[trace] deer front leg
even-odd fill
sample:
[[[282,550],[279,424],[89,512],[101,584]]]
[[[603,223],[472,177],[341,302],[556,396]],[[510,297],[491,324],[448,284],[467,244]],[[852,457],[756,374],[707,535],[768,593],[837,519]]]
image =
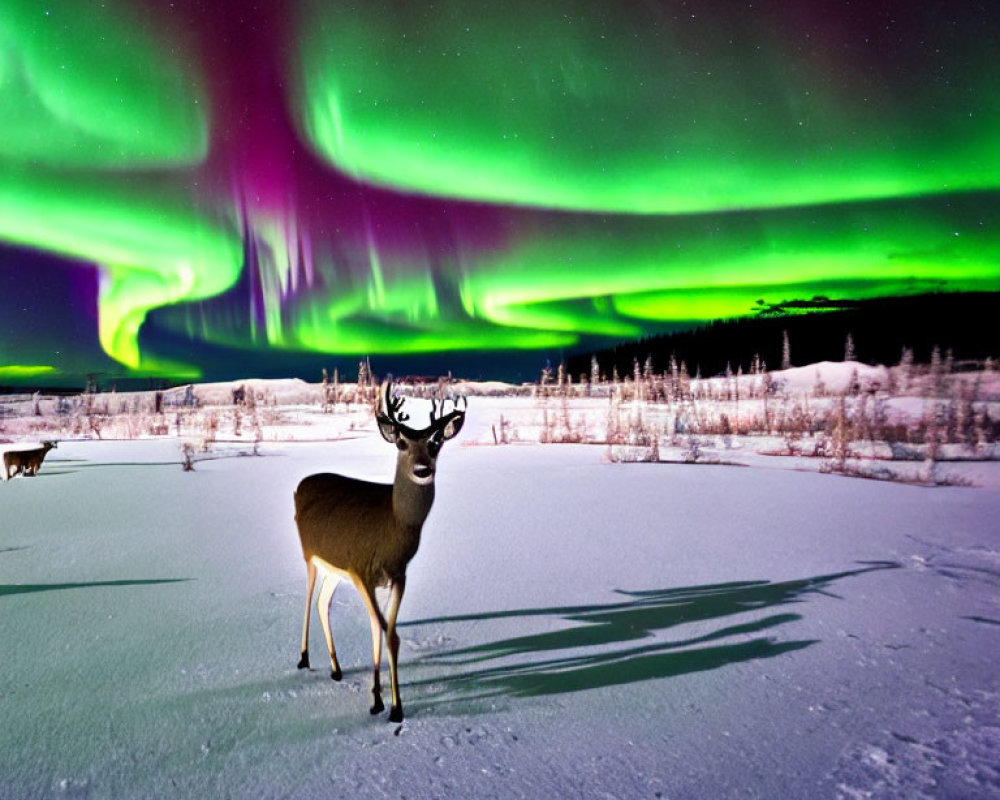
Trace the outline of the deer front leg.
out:
[[[311,610],[312,599],[317,573],[317,568],[311,560],[307,560],[307,589],[305,605],[305,611],[301,644],[300,659],[297,665],[299,669],[308,669],[310,665],[308,651],[309,626]]]
[[[337,659],[330,623],[330,611],[333,595],[340,580],[339,576],[332,574],[326,574],[318,599],[317,606],[331,661],[331,678],[339,682],[342,678],[342,672]]]
[[[373,702],[369,712],[373,715],[378,714],[384,710],[384,705],[381,694],[380,672],[382,637],[382,629],[377,619],[373,615],[370,620],[371,628],[373,655],[373,683],[372,688]]]
[[[380,673],[382,638],[382,631],[386,628],[386,624],[379,608],[373,587],[367,587],[360,578],[352,574],[352,579],[367,608],[369,614],[372,640],[373,668],[373,704],[370,709],[370,714],[375,715],[384,710],[384,705],[381,694]]]
[[[391,722],[402,722],[404,716],[401,701],[397,669],[399,644],[400,640],[396,628],[397,617],[401,601],[405,588],[405,576],[400,578],[392,584],[390,600],[388,611],[386,640],[388,644],[392,702],[389,718]]]

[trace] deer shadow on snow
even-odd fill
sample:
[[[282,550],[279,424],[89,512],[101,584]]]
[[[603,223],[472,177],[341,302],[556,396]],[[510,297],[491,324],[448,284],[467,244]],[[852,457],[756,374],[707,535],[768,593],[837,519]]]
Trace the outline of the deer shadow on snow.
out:
[[[186,582],[192,579],[179,578],[175,579],[165,579],[112,580],[83,582],[36,584],[0,584],[0,597],[12,595],[89,588],[139,586]],[[4,548],[2,552],[25,548]]]
[[[527,609],[434,618],[402,623],[408,626],[439,625],[455,622],[534,617],[555,618],[578,624],[558,630],[520,636],[429,654],[416,661],[423,665],[458,669],[409,684],[426,687],[428,693],[416,704],[424,707],[501,697],[537,697],[621,685],[717,669],[730,664],[771,658],[811,647],[818,639],[777,641],[772,634],[781,626],[803,618],[797,613],[766,613],[805,601],[810,594],[838,597],[830,589],[842,579],[901,566],[894,562],[865,562],[857,569],[778,583],[762,580],[647,591],[617,591],[626,598],[622,602],[599,605]],[[695,626],[690,635],[666,640],[655,633],[687,625]],[[744,615],[709,631],[712,623]]]
[[[55,583],[37,584],[0,584],[0,597],[14,595],[87,588],[141,586],[186,582],[192,579],[182,578],[163,578],[161,579],[134,579]],[[10,553],[31,549],[27,546],[14,545],[0,547],[0,554]]]

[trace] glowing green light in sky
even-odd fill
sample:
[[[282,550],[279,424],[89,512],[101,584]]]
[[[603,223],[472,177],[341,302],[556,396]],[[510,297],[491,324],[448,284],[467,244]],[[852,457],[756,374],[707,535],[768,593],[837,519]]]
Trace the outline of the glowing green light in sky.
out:
[[[312,351],[360,355],[372,353],[415,354],[445,351],[534,349],[567,346],[575,342],[577,337],[543,330],[520,330],[495,326],[470,320],[428,319],[408,324],[401,324],[376,317],[338,320],[332,315],[324,315],[322,311],[314,316],[304,315],[300,317],[295,329],[295,340],[297,347]]]
[[[907,4],[899,31],[863,4],[704,4],[546,0],[405,2],[304,0],[288,11],[248,3],[219,51],[195,52],[211,35],[184,26],[215,26],[235,13],[224,3],[157,4],[147,20],[141,4],[117,0],[0,0],[0,240],[100,270],[97,335],[104,351],[130,370],[193,377],[198,366],[173,364],[139,347],[148,332],[190,337],[193,363],[200,341],[238,349],[363,354],[571,347],[586,335],[635,339],[664,324],[749,315],[767,306],[821,295],[834,299],[1000,288],[1000,64],[981,5]],[[7,372],[58,361],[15,328],[1,329]],[[19,250],[7,247],[0,268],[18,270]]]
[[[46,165],[119,168],[136,165],[193,164],[201,160],[207,149],[207,125],[201,92],[193,76],[180,67],[179,60],[169,58],[161,44],[121,12],[135,9],[82,0],[3,0],[0,11],[0,158]]]
[[[134,180],[128,188],[97,181],[89,186],[78,183],[74,192],[67,192],[58,179],[43,180],[36,174],[15,173],[0,184],[0,238],[94,262],[102,267],[99,331],[101,343],[107,353],[128,367],[175,370],[177,366],[144,362],[138,348],[138,332],[148,310],[161,305],[211,296],[230,288],[238,276],[242,253],[239,239],[229,231],[198,216],[183,201],[183,195],[156,180],[155,185],[139,186]]]
[[[278,274],[286,268],[272,258],[264,240],[258,240],[255,246],[265,252],[259,280],[264,289],[266,327],[261,331],[251,330],[249,338],[241,319],[212,314],[194,315],[190,308],[180,307],[158,313],[157,321],[169,329],[235,347],[247,347],[247,338],[261,346],[280,349],[360,355],[375,353],[415,354],[443,351],[525,349],[568,346],[577,340],[578,323],[558,326],[543,326],[536,330],[499,325],[488,319],[475,319],[460,308],[442,308],[434,275],[428,266],[410,255],[383,252],[371,241],[361,260],[367,264],[368,274],[357,280],[348,269],[335,267],[326,255],[317,254],[313,268],[330,280],[330,289],[303,285],[298,293],[281,290]]]
[[[320,352],[413,354],[445,350],[558,348],[572,346],[584,335],[602,334],[622,339],[643,336],[652,321],[699,322],[754,314],[769,306],[816,297],[856,299],[937,291],[996,290],[1000,285],[1000,211],[986,198],[971,196],[668,218],[633,216],[552,215],[546,220],[517,226],[506,247],[480,253],[470,248],[449,272],[434,269],[406,250],[380,249],[372,238],[348,259],[354,268],[319,255],[314,266],[328,288],[305,287],[297,294],[273,288],[266,344],[272,347]],[[157,317],[171,328],[235,347],[246,341],[238,328],[211,313],[199,318],[180,310]],[[283,281],[261,278],[260,284],[277,288]]]
[[[0,381],[11,381],[16,382],[36,378],[42,376],[54,374],[56,371],[55,367],[48,365],[0,365]]]
[[[96,263],[101,269],[99,336],[104,351],[129,368],[191,373],[190,369],[141,357],[138,344],[139,331],[148,310],[166,304],[209,296],[229,288],[237,278],[241,256],[239,238],[197,212],[192,196],[179,189],[188,181],[175,173],[128,173],[125,168],[194,165],[206,154],[208,128],[196,82],[158,42],[116,8],[85,0],[40,3],[24,0],[4,0],[0,14],[0,239]]]
[[[985,40],[962,43],[960,76],[974,75],[971,90],[953,92],[954,74],[940,69],[955,47],[934,19],[922,19],[927,37],[922,63],[881,52],[878,45],[821,24],[811,36],[751,6],[730,4],[687,11],[671,4],[515,0],[505,4],[446,0],[432,7],[374,1],[354,4],[313,3],[301,23],[300,103],[303,129],[319,153],[347,174],[383,185],[438,196],[554,208],[651,214],[787,206],[1000,187],[1000,116],[994,48]]]
[[[821,296],[841,299],[946,290],[996,290],[1000,284],[1000,217],[996,208],[968,198],[963,202],[936,201],[866,204],[679,219],[621,218],[597,224],[585,216],[565,220],[551,235],[527,239],[489,261],[483,260],[465,278],[463,293],[471,314],[509,327],[569,329],[582,333],[594,330],[593,314],[602,314],[608,326],[641,320],[703,321],[752,314],[761,305]],[[581,314],[577,300],[608,296],[617,315],[609,317],[605,307]],[[568,326],[545,324],[545,318],[564,320]]]

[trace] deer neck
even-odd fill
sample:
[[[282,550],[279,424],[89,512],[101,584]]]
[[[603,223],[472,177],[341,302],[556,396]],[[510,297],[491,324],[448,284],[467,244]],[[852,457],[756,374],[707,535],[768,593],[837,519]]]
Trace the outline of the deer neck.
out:
[[[397,468],[393,488],[392,497],[393,513],[398,523],[404,527],[419,530],[422,526],[431,508],[434,498],[434,486],[433,482],[421,485],[414,482],[408,475],[406,468],[400,464]]]

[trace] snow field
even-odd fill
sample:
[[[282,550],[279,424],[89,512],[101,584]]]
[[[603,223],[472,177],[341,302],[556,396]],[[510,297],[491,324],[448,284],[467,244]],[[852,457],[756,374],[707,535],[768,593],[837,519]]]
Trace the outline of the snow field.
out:
[[[606,448],[578,445],[471,448],[487,419],[470,414],[470,429],[441,453],[436,503],[410,571],[401,616],[401,682],[407,720],[400,726],[369,716],[370,646],[365,611],[349,586],[334,596],[334,633],[346,679],[330,682],[321,630],[313,617],[310,672],[296,670],[305,574],[292,519],[291,493],[302,476],[328,470],[384,481],[392,475],[393,451],[373,433],[329,444],[264,444],[261,457],[215,457],[184,473],[176,441],[62,442],[36,477],[0,485],[0,711],[0,797],[761,797],[994,797],[1000,792],[997,655],[1000,650],[1000,491],[954,487],[929,488],[788,471],[703,465],[605,463]]]

